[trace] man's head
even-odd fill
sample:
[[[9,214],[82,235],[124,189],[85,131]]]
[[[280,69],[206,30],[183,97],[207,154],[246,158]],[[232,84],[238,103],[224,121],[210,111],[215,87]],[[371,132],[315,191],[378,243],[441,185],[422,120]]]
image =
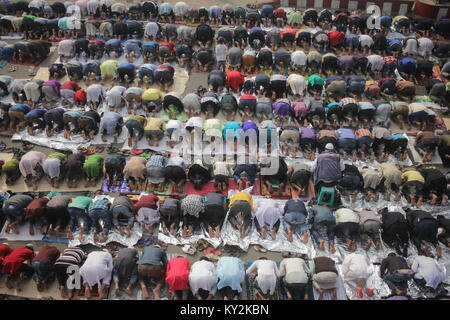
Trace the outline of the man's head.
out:
[[[395,257],[396,255],[396,253],[394,252],[390,252],[388,255],[388,257]]]
[[[325,147],[325,149],[329,151],[334,150],[334,145],[331,143],[327,143]]]
[[[26,248],[33,250],[34,250],[34,245],[31,243],[29,243],[25,245],[25,249]]]
[[[210,261],[210,259],[205,256],[202,256],[200,259],[200,261]]]

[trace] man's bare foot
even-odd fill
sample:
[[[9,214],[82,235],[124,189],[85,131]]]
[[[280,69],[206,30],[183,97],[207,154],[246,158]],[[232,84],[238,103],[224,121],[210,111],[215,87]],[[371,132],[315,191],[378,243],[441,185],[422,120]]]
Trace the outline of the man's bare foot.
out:
[[[394,201],[400,201],[401,197],[401,192],[398,192],[395,198],[394,197]]]
[[[261,231],[261,237],[262,239],[266,239],[267,238],[267,234],[265,228],[262,228]]]
[[[146,300],[150,298],[148,292],[147,287],[141,287],[142,293],[143,300],[144,299]]]
[[[332,301],[333,300],[337,300],[337,293],[336,289],[333,289],[331,296]]]
[[[354,192],[351,194],[352,202],[353,203],[355,203],[357,200],[357,194],[358,193]]]
[[[132,287],[131,286],[127,286],[127,288],[125,290],[128,296],[129,294],[129,297],[132,293]]]
[[[272,229],[271,234],[272,240],[275,240],[276,238],[276,230],[274,229]]]
[[[288,229],[287,232],[288,236],[287,238],[289,242],[293,242],[293,234],[291,229]]]
[[[379,199],[379,194],[380,193],[376,192],[374,194],[374,201],[378,201]]]
[[[431,194],[431,199],[430,203],[431,205],[435,205],[438,197],[437,196],[436,194]]]
[[[378,251],[381,249],[381,241],[377,240],[379,241],[376,241],[375,250]]]
[[[308,241],[308,233],[305,231],[303,234],[303,243],[305,243],[305,245]]]
[[[367,191],[366,196],[366,201],[370,201],[371,199],[371,191]]]
[[[443,195],[441,203],[441,206],[443,206],[447,205],[448,200],[448,196],[447,195]]]
[[[155,300],[161,300],[160,294],[158,289],[154,288],[156,289],[153,289],[153,293],[155,298]]]
[[[319,247],[321,251],[325,251],[325,241],[323,240],[319,240]]]
[[[368,251],[372,245],[372,242],[369,238],[367,241],[367,246],[366,244],[365,250]]]
[[[91,292],[88,286],[86,286],[85,289],[85,296],[88,298],[92,297],[91,296]]]
[[[336,251],[333,243],[330,243],[329,246],[329,252],[332,254],[334,254]]]

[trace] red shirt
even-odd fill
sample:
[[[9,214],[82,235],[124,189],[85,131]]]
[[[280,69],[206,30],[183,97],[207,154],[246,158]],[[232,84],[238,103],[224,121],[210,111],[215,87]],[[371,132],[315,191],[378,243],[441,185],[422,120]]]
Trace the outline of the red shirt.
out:
[[[66,81],[61,85],[60,89],[68,89],[74,91],[80,90],[81,89],[75,81]]]
[[[79,90],[75,92],[75,96],[74,97],[75,101],[86,101],[87,99],[86,92],[82,89]]]
[[[55,247],[53,246],[47,245],[43,247],[42,246],[39,251],[35,258],[34,257],[33,262],[39,262],[53,265],[56,261],[60,255],[60,251]]]
[[[157,209],[157,204],[159,200],[159,199],[156,195],[152,194],[144,196],[142,198],[138,200],[138,202],[134,205],[134,209],[136,213],[140,208],[148,208]]]
[[[21,266],[25,261],[30,260],[30,261],[35,257],[34,251],[28,248],[16,248],[4,259],[3,264],[2,273],[7,274],[14,275],[18,274]]]
[[[42,217],[45,213],[46,206],[49,200],[48,198],[39,198],[31,201],[24,211],[24,219],[27,220],[36,220]]]
[[[235,70],[228,72],[226,78],[226,84],[236,91],[240,90],[241,87],[245,80],[245,79],[241,72],[237,71],[238,70]]]
[[[105,44],[103,41],[99,40],[91,40],[90,43],[94,43],[98,44],[98,45],[103,47]]]
[[[285,18],[286,16],[286,11],[281,8],[277,8],[279,9],[276,9],[273,13],[275,17],[280,18]]]
[[[2,265],[2,263],[5,257],[7,257],[12,251],[12,250],[8,245],[0,244],[0,265]]]
[[[168,262],[166,274],[166,281],[169,286],[169,293],[173,292],[177,290],[185,290],[189,289],[189,275],[190,271],[189,260],[183,257],[178,257],[172,259]]]
[[[256,97],[253,95],[249,93],[242,95],[239,100],[256,100]]]
[[[294,34],[295,36],[295,30],[289,27],[288,27],[284,29],[283,30],[281,33],[281,35],[290,34]]]
[[[159,46],[168,46],[171,50],[173,52],[177,51],[176,50],[176,48],[174,44],[175,43],[163,42],[159,44],[161,45]]]
[[[333,46],[337,46],[343,43],[345,37],[344,33],[341,32],[336,30],[332,30],[334,31],[329,32],[328,36],[330,41],[330,44]]]

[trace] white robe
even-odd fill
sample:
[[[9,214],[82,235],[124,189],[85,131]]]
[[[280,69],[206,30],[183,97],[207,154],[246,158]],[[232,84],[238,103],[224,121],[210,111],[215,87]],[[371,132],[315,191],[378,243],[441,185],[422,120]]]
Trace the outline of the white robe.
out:
[[[102,284],[109,285],[111,280],[112,273],[113,267],[113,260],[111,254],[107,252],[103,251],[94,251],[89,254],[84,264],[80,269],[80,275],[83,277],[84,283],[87,283],[91,289],[97,284],[99,286]]]

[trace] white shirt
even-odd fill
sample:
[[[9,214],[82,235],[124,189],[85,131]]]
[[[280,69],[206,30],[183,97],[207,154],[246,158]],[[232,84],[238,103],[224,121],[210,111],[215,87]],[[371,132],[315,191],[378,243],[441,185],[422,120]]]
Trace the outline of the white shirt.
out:
[[[196,295],[199,289],[202,289],[209,292],[212,296],[216,293],[217,289],[217,284],[218,280],[214,264],[211,262],[202,260],[194,263],[191,267],[189,278],[189,282],[190,288],[193,294]]]
[[[354,253],[346,255],[342,265],[342,270],[345,280],[362,279],[367,279],[373,272],[370,264],[367,258],[364,254]]]
[[[359,40],[361,47],[368,46],[366,47],[370,47],[372,46],[374,42],[371,36],[367,35],[360,35]]]
[[[308,267],[306,263],[303,259],[299,258],[286,258],[281,261],[280,268],[280,276],[285,278],[286,283],[308,283],[308,276],[310,272]]]
[[[147,208],[148,207],[143,207],[138,210],[137,216],[137,220],[138,222],[142,222],[145,224],[149,224],[153,222],[158,222],[160,221],[160,217],[159,212],[157,209]]]
[[[80,269],[80,275],[83,277],[84,283],[87,283],[91,289],[96,283],[99,287],[102,283],[108,285],[110,284],[113,267],[113,260],[111,254],[107,252],[103,251],[94,251],[89,254],[86,260],[83,265]]]
[[[105,95],[105,92],[103,86],[99,84],[91,84],[86,90],[87,102],[92,101],[96,102],[100,100],[100,97]]]
[[[292,65],[297,66],[302,66],[306,65],[307,57],[305,53],[301,50],[297,50],[292,53],[291,56]]]
[[[418,46],[419,44],[418,51],[419,55],[424,56],[428,53],[429,54],[431,54],[433,49],[434,49],[434,45],[433,41],[428,38],[423,37],[418,39]]]
[[[420,279],[424,279],[426,282],[426,286],[436,289],[439,285],[444,280],[445,276],[443,271],[433,258],[424,256],[417,256],[414,261],[411,268],[416,273],[414,278]]]
[[[216,57],[217,61],[225,61],[227,60],[228,48],[225,44],[218,44],[215,49]]]
[[[156,37],[157,34],[159,30],[157,23],[153,22],[149,22],[145,27],[145,35],[148,36]]]
[[[257,271],[257,275],[256,280],[263,294],[268,294],[273,295],[275,291],[277,280],[280,274],[275,262],[271,260],[255,260],[252,264],[248,270],[247,268],[246,274],[250,274],[254,271]]]

